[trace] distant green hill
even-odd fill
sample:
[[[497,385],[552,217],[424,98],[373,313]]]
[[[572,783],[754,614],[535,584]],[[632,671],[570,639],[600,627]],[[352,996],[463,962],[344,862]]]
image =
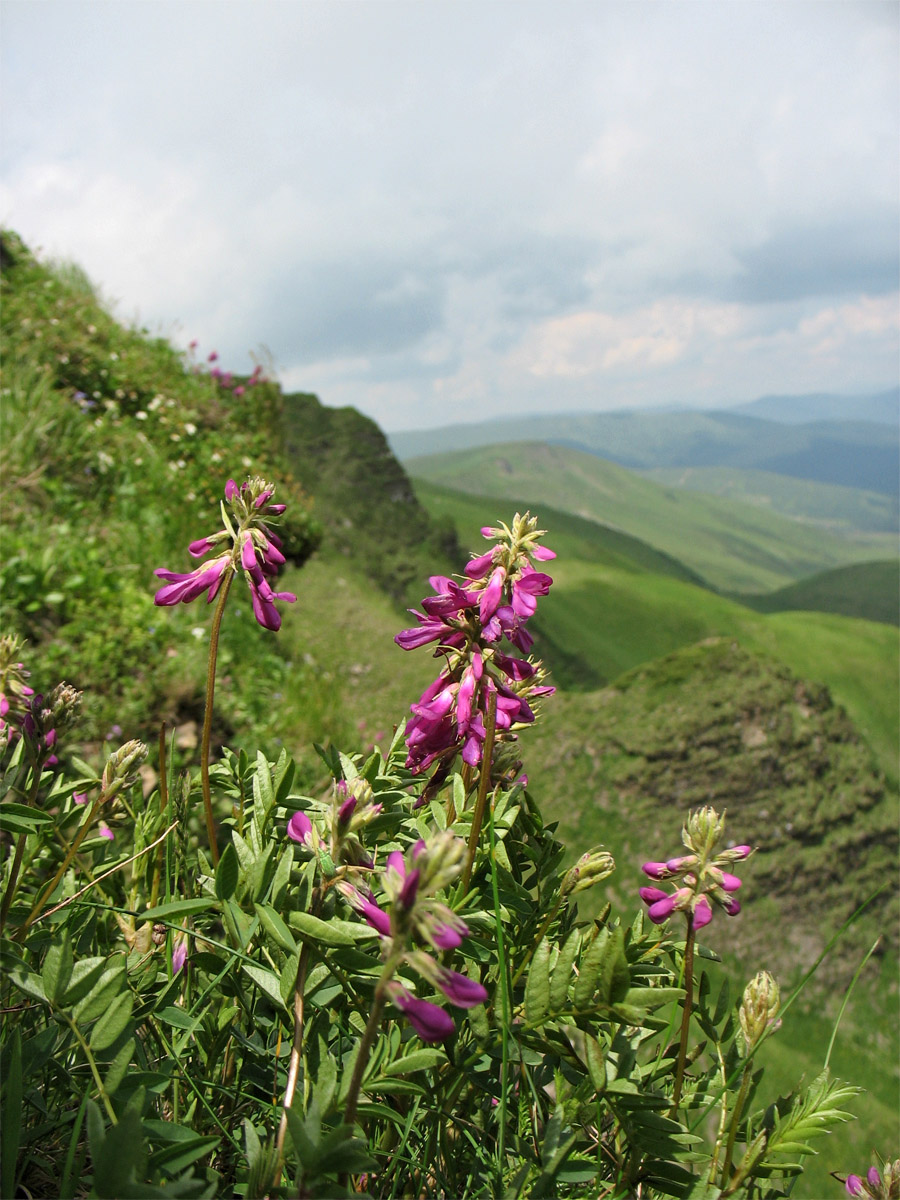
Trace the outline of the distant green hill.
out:
[[[410,460],[407,465],[412,476],[477,495],[490,495],[528,506],[547,504],[623,531],[684,563],[712,586],[730,592],[768,591],[815,572],[855,561],[886,557],[895,551],[897,541],[889,535],[871,535],[863,545],[736,501],[660,486],[628,470],[584,452],[540,443],[512,443]]]
[[[768,594],[734,597],[758,611],[770,613],[793,610],[836,613],[900,626],[900,560],[888,560],[847,566],[818,574]]]
[[[900,527],[900,508],[897,496],[798,479],[768,471],[730,467],[664,467],[641,470],[641,475],[665,487],[674,487],[742,501],[783,516],[788,516],[840,535],[856,537],[861,533],[896,533]]]
[[[391,433],[391,445],[402,461],[435,453],[513,442],[543,442],[576,448],[631,468],[728,466],[765,470],[789,476],[866,489],[895,497],[900,487],[900,435],[897,422],[885,424],[863,421],[816,421],[793,425],[732,412],[674,412],[621,411],[593,413],[556,414],[445,427],[439,429]]]
[[[546,542],[560,553],[552,565],[553,586],[532,623],[537,636],[537,651],[546,659],[560,684],[581,689],[597,688],[644,663],[710,637],[730,637],[777,660],[797,676],[826,684],[860,729],[890,779],[897,780],[900,737],[898,637],[894,627],[825,613],[778,612],[766,616],[701,586],[670,565],[663,574],[639,541],[620,539],[613,557],[599,552],[606,529],[596,533],[591,522],[561,523],[561,537],[556,536],[557,515],[544,504],[530,508],[550,531]],[[524,509],[525,503],[457,493],[416,478],[416,491],[427,508],[437,515],[453,517],[462,547],[474,551],[480,544],[479,526],[517,503]],[[581,529],[589,534],[581,543]]]

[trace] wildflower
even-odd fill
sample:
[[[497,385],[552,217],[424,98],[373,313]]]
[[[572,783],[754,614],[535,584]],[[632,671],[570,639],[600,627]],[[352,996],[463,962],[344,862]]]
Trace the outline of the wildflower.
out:
[[[714,901],[730,916],[738,915],[741,905],[734,895],[742,885],[741,880],[725,869],[750,855],[753,851],[747,844],[719,850],[724,833],[725,817],[708,806],[691,814],[682,832],[682,839],[689,854],[664,861],[643,863],[642,870],[649,878],[659,881],[677,880],[680,884],[672,893],[656,887],[642,887],[639,891],[641,898],[648,906],[648,915],[653,923],[661,923],[677,910],[691,914],[694,928],[702,928],[712,920],[713,911],[710,901]]]
[[[105,821],[100,821],[98,827],[98,833],[100,837],[110,841],[114,840],[115,836],[112,830]]]
[[[855,1197],[868,1197],[872,1200],[896,1200],[900,1195],[900,1160],[882,1162],[882,1171],[873,1166],[869,1169],[864,1180],[857,1175],[850,1174],[846,1179],[845,1186],[848,1195]]]
[[[103,772],[101,781],[103,798],[109,800],[120,792],[129,790],[137,780],[141,766],[147,758],[149,748],[140,740],[129,740],[110,755]]]
[[[172,971],[173,975],[177,975],[183,968],[187,958],[187,938],[182,938],[176,942],[172,952]]]
[[[429,578],[434,594],[423,599],[421,611],[411,610],[419,624],[396,635],[395,642],[405,651],[436,642],[435,657],[444,657],[447,665],[411,708],[412,718],[406,722],[407,766],[420,773],[439,759],[448,759],[458,752],[469,767],[481,762],[489,707],[495,706],[495,729],[500,739],[514,739],[516,728],[534,722],[535,713],[528,701],[551,694],[555,689],[544,685],[541,664],[504,653],[499,646],[504,637],[521,653],[527,654],[533,642],[524,625],[536,609],[538,597],[547,594],[552,583],[551,577],[535,570],[530,559],[545,561],[556,555],[540,545],[536,519],[516,513],[512,526],[484,527],[482,536],[499,539],[491,550],[469,560],[461,583],[442,575]]]
[[[233,394],[237,397],[242,397],[245,393],[245,389],[242,385],[238,385],[233,390]]]
[[[454,1033],[453,1021],[438,1005],[416,998],[396,973],[403,964],[411,968],[456,1007],[469,1008],[485,1002],[488,993],[479,982],[438,963],[432,955],[415,944],[424,944],[432,950],[457,949],[469,931],[464,921],[436,897],[436,893],[446,887],[459,872],[465,852],[463,843],[447,830],[428,841],[418,840],[405,855],[398,850],[389,854],[380,880],[389,908],[376,904],[373,895],[343,880],[338,886],[349,902],[380,935],[385,959],[385,995],[406,1015],[423,1041],[442,1041]]]
[[[23,644],[17,636],[4,635],[0,640],[0,738],[4,735],[7,743],[13,740],[18,734],[23,720],[35,691],[25,682],[30,676],[30,672],[24,669],[24,663],[17,660]]]
[[[292,592],[274,592],[269,582],[285,562],[281,541],[269,526],[270,520],[284,513],[285,505],[270,503],[275,487],[257,477],[248,480],[239,487],[234,480],[229,480],[225,488],[225,498],[230,505],[232,521],[222,505],[223,529],[189,544],[189,553],[196,558],[217,550],[216,555],[191,572],[180,574],[160,568],[154,574],[170,582],[157,591],[153,601],[159,606],[190,602],[205,592],[208,604],[213,601],[230,573],[241,568],[250,589],[253,612],[260,626],[275,631],[281,627],[281,616],[275,606],[276,600],[292,603],[297,599]]]

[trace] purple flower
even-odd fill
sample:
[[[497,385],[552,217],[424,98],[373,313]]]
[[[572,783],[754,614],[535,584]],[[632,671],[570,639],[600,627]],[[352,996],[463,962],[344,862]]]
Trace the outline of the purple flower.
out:
[[[455,1028],[452,1018],[440,1006],[416,998],[399,984],[395,984],[391,991],[391,1000],[405,1014],[422,1041],[427,1042],[437,1042],[445,1040],[454,1034]]]
[[[308,847],[312,847],[312,823],[309,817],[303,812],[298,810],[291,817],[287,826],[287,833],[290,839]]]
[[[436,981],[437,985],[451,1003],[458,1007],[465,1008],[471,1008],[486,1001],[488,997],[486,989],[479,983],[458,972],[441,967],[438,972]]]
[[[187,942],[185,938],[176,944],[172,952],[172,967],[173,975],[177,975],[183,969],[187,956]]]
[[[215,600],[227,572],[242,569],[250,589],[252,606],[256,621],[265,628],[278,631],[282,618],[275,605],[276,601],[295,602],[294,593],[273,591],[269,579],[273,578],[285,560],[278,537],[270,530],[266,522],[284,511],[284,506],[268,503],[275,488],[256,477],[239,486],[230,478],[225,486],[225,499],[230,503],[237,530],[227,520],[225,529],[190,543],[189,553],[197,559],[229,540],[232,547],[188,573],[178,574],[161,568],[154,571],[157,576],[168,581],[167,586],[159,589],[153,600],[158,605],[189,603],[206,591],[208,604]]]
[[[848,1194],[855,1197],[862,1195],[864,1190],[862,1181],[859,1176],[851,1174],[847,1178],[845,1185]]]

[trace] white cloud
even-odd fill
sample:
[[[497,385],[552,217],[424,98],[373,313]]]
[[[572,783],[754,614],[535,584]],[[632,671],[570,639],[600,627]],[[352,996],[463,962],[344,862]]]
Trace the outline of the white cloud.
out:
[[[560,4],[545,0],[461,6],[449,0],[312,0],[290,4],[267,0],[155,0],[152,5],[46,0],[5,6],[0,85],[5,119],[0,167],[0,218],[49,253],[78,260],[126,315],[214,346],[239,369],[251,347],[268,344],[291,386],[321,390],[325,402],[354,404],[391,426],[443,423],[452,414],[501,414],[513,405],[550,408],[752,397],[755,391],[889,385],[897,376],[896,327],[889,318],[896,279],[900,125],[898,121],[898,11],[893,4],[765,0],[725,6],[711,2]]]

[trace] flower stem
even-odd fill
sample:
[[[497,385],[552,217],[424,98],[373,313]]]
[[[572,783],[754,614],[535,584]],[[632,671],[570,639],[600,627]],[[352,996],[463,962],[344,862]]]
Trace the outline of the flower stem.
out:
[[[211,629],[209,650],[205,707],[201,746],[201,778],[206,826],[211,857],[214,865],[218,864],[219,858],[213,814],[209,776],[209,760],[211,729],[214,701],[216,666],[220,627],[228,594],[234,574],[234,566],[230,562],[223,571],[222,583]]]
[[[499,1177],[502,1182],[505,1159],[505,1136],[509,1064],[509,1051],[508,1040],[510,1021],[510,991],[496,865],[496,841],[492,806],[489,812],[489,831],[492,892],[493,896],[499,970],[498,982],[501,996],[502,1019],[501,1032],[501,1087],[498,1111],[499,1124],[498,1139],[498,1161]],[[491,719],[495,713],[495,695],[492,695]]]
[[[740,1120],[749,1089],[752,1065],[749,1060],[744,1067],[740,1089],[732,1114],[726,1147],[722,1162],[721,1185],[724,1189],[732,1168],[732,1158]]]
[[[8,915],[17,887],[19,874],[28,836],[27,831],[21,831],[17,843],[9,880],[0,909],[0,933],[4,929]],[[39,759],[34,769],[31,791],[25,801],[28,806],[34,806],[39,791],[43,760]]]
[[[686,1060],[690,1021],[692,1013],[693,993],[694,939],[694,927],[693,914],[689,911],[686,915],[687,923],[687,931],[684,956],[684,979],[685,995],[675,1079],[672,1110],[673,1114],[677,1112],[681,1099]]]
[[[374,1038],[380,1023],[385,1003],[385,986],[393,972],[394,968],[393,963],[388,963],[391,972],[386,969],[376,987],[373,1004],[356,1059],[347,1095],[344,1120],[349,1127],[355,1123],[360,1087]]]
[[[15,938],[19,941],[23,941],[29,929],[40,913],[66,871],[90,828],[106,797],[104,792],[95,800],[87,817],[81,826],[64,859],[51,882],[41,892],[25,922],[16,933]]]
[[[466,860],[462,878],[461,895],[465,895],[468,889],[483,821],[490,781],[493,747],[496,723],[496,713],[497,693],[493,690],[489,696],[479,786],[467,849]]]

